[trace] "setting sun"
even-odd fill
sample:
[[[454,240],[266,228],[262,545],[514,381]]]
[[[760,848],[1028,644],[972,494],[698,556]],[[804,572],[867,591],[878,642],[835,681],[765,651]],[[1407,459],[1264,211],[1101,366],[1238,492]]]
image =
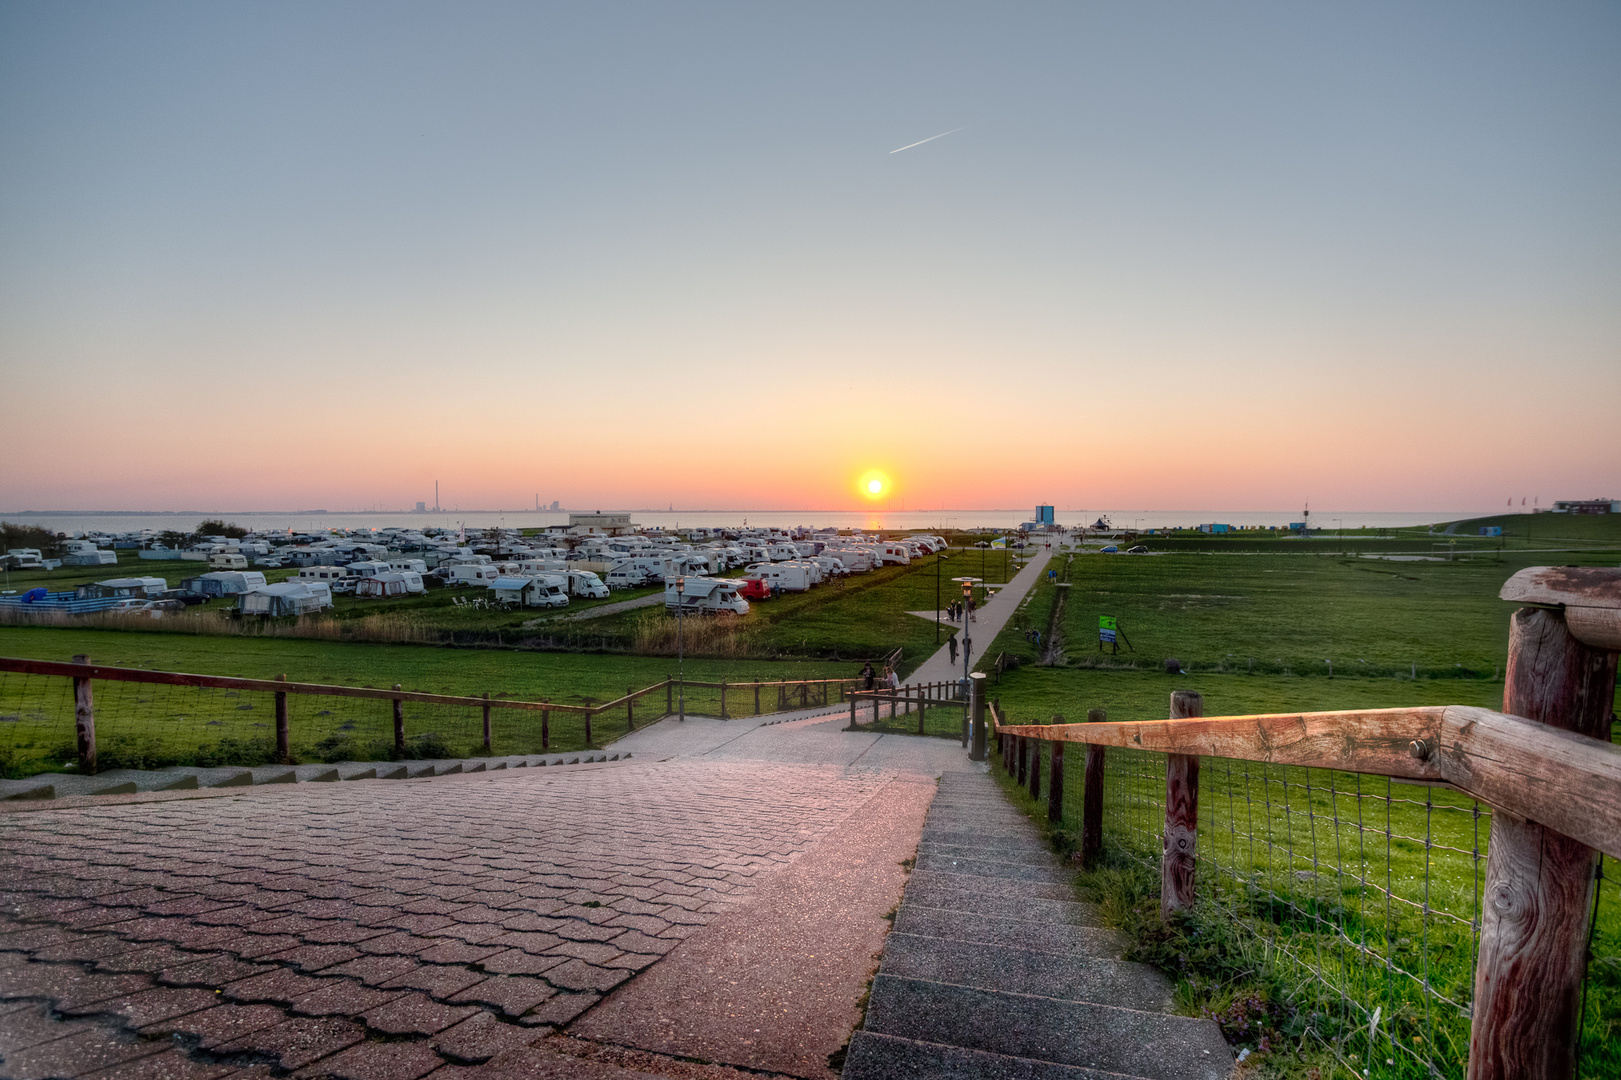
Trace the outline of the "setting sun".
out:
[[[882,472],[875,470],[870,470],[861,476],[857,485],[857,490],[866,498],[870,500],[878,499],[886,495],[890,486],[889,478]]]

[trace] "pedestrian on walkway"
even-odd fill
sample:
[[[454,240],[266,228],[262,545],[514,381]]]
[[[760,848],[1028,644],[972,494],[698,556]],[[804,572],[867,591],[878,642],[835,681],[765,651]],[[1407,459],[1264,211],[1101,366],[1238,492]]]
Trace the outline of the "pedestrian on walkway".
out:
[[[969,622],[978,622],[975,613],[977,605],[975,600],[969,599],[967,602],[967,613]]]
[[[864,664],[859,675],[863,682],[863,689],[871,692],[874,688],[875,672],[870,662]]]
[[[949,661],[954,667],[957,660],[958,646],[955,634],[947,638],[947,642]]]

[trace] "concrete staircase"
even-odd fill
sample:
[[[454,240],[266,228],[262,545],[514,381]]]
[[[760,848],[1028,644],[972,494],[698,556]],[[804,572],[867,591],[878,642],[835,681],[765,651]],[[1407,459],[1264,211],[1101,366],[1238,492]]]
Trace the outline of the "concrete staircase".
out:
[[[1214,1023],[1167,1013],[1172,986],[1158,971],[1119,959],[1121,942],[1101,925],[1092,907],[1075,901],[1071,874],[1047,848],[1033,824],[1011,805],[986,772],[945,772],[924,826],[917,861],[874,982],[864,1026],[854,1034],[842,1074],[845,1080],[890,1080],[941,1076],[1030,1080],[1221,1080],[1233,1072],[1233,1056]]]

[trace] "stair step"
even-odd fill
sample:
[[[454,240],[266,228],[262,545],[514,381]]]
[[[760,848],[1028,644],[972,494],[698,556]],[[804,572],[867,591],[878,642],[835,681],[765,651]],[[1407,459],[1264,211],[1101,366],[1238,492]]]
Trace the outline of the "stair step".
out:
[[[896,915],[894,932],[947,941],[974,943],[1043,952],[1060,955],[1117,958],[1122,950],[1121,940],[1114,932],[1095,925],[1081,925],[1034,919],[1008,918],[988,919],[981,915],[954,909],[929,907],[907,900]]]
[[[958,856],[920,849],[915,869],[946,873],[1021,881],[1049,883],[1068,887],[1073,880],[1071,872],[1059,868],[1049,856],[1036,864],[1001,860],[984,853],[977,857]]]
[[[842,1080],[932,1080],[939,1077],[950,1077],[954,1080],[1137,1080],[1141,1078],[1077,1067],[897,1037],[859,1029],[853,1035],[842,1073]]]
[[[903,1038],[1158,1080],[1225,1080],[1232,1068],[1232,1056],[1214,1022],[1117,1007],[893,977],[880,973],[875,979],[864,1029]]]
[[[1055,901],[1072,901],[1075,894],[1072,884],[1065,882],[1028,881],[1001,877],[992,877],[922,868],[914,870],[911,880],[927,891],[1015,899],[1037,899]]]
[[[1036,995],[1060,1000],[1097,1003],[1139,1010],[1162,1011],[1170,1004],[1172,984],[1145,965],[1119,962],[1108,935],[1081,948],[1040,951],[963,939],[956,941],[895,931],[887,941],[881,970],[885,975],[1003,992]]]

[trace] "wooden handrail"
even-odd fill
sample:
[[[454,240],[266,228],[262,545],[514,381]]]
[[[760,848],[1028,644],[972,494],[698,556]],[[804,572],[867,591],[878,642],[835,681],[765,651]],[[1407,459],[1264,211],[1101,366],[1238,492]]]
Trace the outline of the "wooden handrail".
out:
[[[1216,757],[1387,776],[1396,779],[1444,782],[1491,806],[1539,823],[1616,858],[1621,858],[1621,746],[1486,709],[1466,705],[1058,725],[1001,725],[1002,735]]]

